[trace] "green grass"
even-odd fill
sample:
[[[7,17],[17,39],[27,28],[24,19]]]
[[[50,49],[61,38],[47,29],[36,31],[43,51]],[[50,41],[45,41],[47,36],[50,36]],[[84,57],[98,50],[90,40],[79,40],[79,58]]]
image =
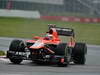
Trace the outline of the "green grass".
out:
[[[5,54],[5,52],[1,50],[0,51],[0,56],[6,55]]]
[[[56,24],[58,26],[63,27],[67,27],[74,28],[76,35],[76,40],[78,41],[85,42],[89,44],[93,44],[100,45],[100,23],[75,23],[65,22],[55,21],[51,21],[36,19],[31,19],[15,18],[5,18],[1,17],[0,20],[0,37],[16,37],[27,38],[31,38],[36,35],[38,36],[39,35],[42,33],[46,32],[48,29],[47,24]]]

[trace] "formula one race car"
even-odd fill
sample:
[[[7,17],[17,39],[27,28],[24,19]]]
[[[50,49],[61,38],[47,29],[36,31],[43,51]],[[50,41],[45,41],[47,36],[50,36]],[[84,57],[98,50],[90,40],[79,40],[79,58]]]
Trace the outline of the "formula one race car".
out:
[[[41,37],[35,36],[32,40],[28,40],[24,42],[21,40],[13,40],[10,45],[9,50],[7,52],[7,56],[12,63],[16,64],[20,64],[22,61],[23,60],[32,60],[34,63],[39,64],[49,63],[53,64],[57,64],[59,66],[69,66],[67,65],[71,62],[74,62],[76,64],[83,64],[81,65],[85,64],[86,58],[85,60],[85,56],[87,52],[87,47],[85,43],[77,43],[75,40],[74,30],[70,28],[65,28],[55,27],[57,26],[52,24],[48,25],[49,27],[49,31],[47,32],[46,33],[45,37]],[[59,37],[61,36],[67,36],[69,37],[69,41],[67,42],[68,41],[63,42]]]

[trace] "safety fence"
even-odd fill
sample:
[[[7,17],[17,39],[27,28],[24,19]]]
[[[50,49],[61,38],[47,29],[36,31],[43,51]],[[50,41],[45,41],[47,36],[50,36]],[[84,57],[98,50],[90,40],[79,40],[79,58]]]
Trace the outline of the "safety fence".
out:
[[[51,20],[60,21],[73,22],[81,22],[85,23],[83,22],[90,23],[96,23],[100,22],[100,18],[83,18],[73,17],[69,16],[71,17],[59,16],[41,16],[41,19]]]

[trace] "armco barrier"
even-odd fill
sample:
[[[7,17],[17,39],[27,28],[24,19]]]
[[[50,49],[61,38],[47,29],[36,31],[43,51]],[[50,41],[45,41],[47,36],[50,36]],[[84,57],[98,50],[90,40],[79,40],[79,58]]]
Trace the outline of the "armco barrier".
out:
[[[41,16],[41,19],[52,20],[60,21],[73,22],[81,22],[92,23],[90,22],[96,23],[100,22],[100,18],[83,18],[71,17],[58,16]]]
[[[37,11],[29,11],[17,10],[12,10],[4,9],[0,9],[0,16],[7,17],[17,17],[28,18],[32,18],[39,19],[40,17],[40,13]]]

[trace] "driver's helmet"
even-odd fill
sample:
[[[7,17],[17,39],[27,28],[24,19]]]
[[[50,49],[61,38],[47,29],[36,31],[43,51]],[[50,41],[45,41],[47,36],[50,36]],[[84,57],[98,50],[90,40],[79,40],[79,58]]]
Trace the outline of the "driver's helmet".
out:
[[[46,34],[46,38],[49,40],[52,40],[53,39],[53,35],[49,34]]]

